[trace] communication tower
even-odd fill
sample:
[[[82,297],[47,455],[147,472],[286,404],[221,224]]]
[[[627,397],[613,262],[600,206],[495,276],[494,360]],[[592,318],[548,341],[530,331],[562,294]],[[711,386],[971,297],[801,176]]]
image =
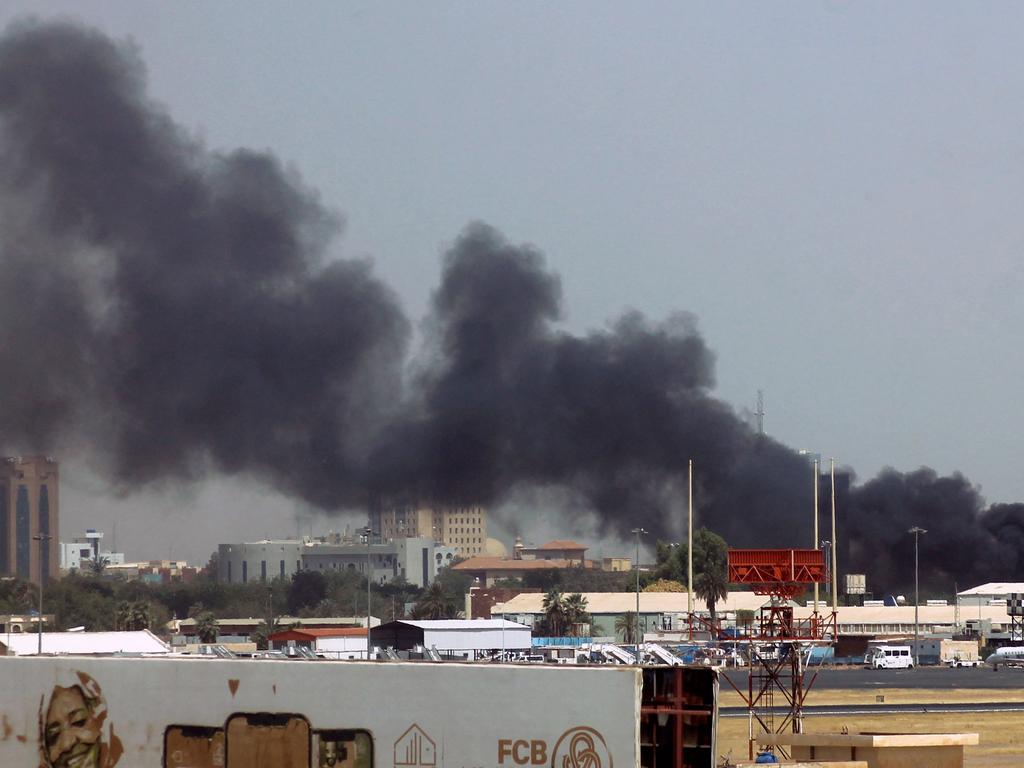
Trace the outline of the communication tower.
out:
[[[818,674],[808,666],[812,647],[830,645],[835,638],[836,612],[820,613],[815,610],[806,618],[795,619],[792,600],[810,585],[828,583],[829,573],[823,551],[819,549],[745,549],[728,551],[728,577],[730,582],[749,586],[755,594],[767,596],[770,601],[761,609],[756,623],[741,641],[748,644],[749,667],[746,691],[725,677],[743,698],[749,710],[749,757],[753,760],[758,733],[803,732],[803,703]]]

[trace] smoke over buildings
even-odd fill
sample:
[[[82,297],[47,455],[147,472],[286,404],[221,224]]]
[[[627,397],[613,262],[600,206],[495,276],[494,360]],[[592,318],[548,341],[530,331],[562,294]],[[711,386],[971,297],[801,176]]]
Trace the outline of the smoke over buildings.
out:
[[[755,431],[714,395],[714,358],[689,314],[656,321],[632,312],[583,337],[560,330],[561,285],[536,249],[511,244],[486,224],[469,225],[445,255],[422,349],[410,350],[410,324],[393,293],[364,263],[329,256],[343,222],[270,153],[242,150],[221,154],[201,145],[146,96],[144,66],[134,48],[73,24],[26,21],[8,28],[0,40],[0,261],[0,439],[8,452],[80,451],[126,492],[156,483],[216,473],[247,476],[329,511],[366,504],[377,495],[494,504],[519,488],[568,488],[579,501],[564,514],[596,514],[605,530],[621,535],[637,525],[667,536],[685,493],[687,460],[695,460],[700,519],[735,545],[806,546],[812,482],[806,458]],[[888,471],[843,495],[844,568],[907,584],[912,572],[910,525],[926,527],[920,553],[936,584],[1019,574],[1024,543],[1024,505],[986,507],[969,480],[922,470],[908,474]]]

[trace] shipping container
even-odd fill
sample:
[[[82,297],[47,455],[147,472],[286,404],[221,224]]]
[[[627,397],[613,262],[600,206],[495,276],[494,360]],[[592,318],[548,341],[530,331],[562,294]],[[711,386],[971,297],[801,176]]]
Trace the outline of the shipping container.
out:
[[[713,768],[719,679],[712,669],[683,667],[582,667],[513,665],[240,660],[170,658],[0,657],[0,765],[72,768],[323,768],[630,768]]]

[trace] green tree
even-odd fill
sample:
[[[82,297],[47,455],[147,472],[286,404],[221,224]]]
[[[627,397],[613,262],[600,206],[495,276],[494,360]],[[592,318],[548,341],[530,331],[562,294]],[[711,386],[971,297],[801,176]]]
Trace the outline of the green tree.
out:
[[[666,592],[679,593],[686,592],[686,588],[678,581],[666,579],[658,579],[647,584],[642,591],[647,592]]]
[[[131,616],[132,608],[131,603],[126,600],[122,600],[117,605],[115,612],[115,629],[119,631],[127,631],[131,622]]]
[[[528,571],[524,574],[521,582],[524,587],[539,589],[546,591],[556,588],[560,588],[564,569],[539,569]]]
[[[694,533],[694,574],[694,593],[705,602],[712,619],[716,616],[716,603],[725,598],[728,593],[727,566],[727,555],[728,549],[725,540],[703,526]]]
[[[136,631],[149,629],[152,623],[152,608],[148,601],[134,601],[122,600],[117,605],[115,613],[115,627],[122,631]]]
[[[138,601],[132,604],[131,613],[131,628],[136,631],[149,629],[152,624],[153,613],[151,604],[147,601]]]
[[[195,616],[195,624],[197,636],[202,643],[215,643],[219,636],[219,626],[215,615],[210,611],[202,611]]]
[[[101,631],[116,629],[115,612],[119,597],[117,593],[118,584],[107,580],[90,578],[75,572],[47,585],[45,611],[54,613],[57,627],[61,629],[83,626],[89,631]]]
[[[439,570],[432,583],[440,583],[441,587],[449,602],[455,605],[463,604],[465,595],[467,594],[472,583],[472,578],[463,572],[454,570],[450,565]],[[460,560],[453,561],[452,565],[457,565]]]
[[[269,625],[266,620],[262,621],[250,635],[251,642],[255,643],[258,650],[264,651],[269,650],[270,643],[269,637],[284,628],[276,617]]]
[[[629,611],[616,618],[615,625],[615,630],[617,634],[622,634],[624,643],[629,644],[637,644],[638,630],[637,612]]]
[[[543,617],[547,635],[554,637],[559,637],[563,635],[567,624],[567,607],[565,598],[557,588],[552,588],[545,595],[542,602]]]
[[[589,626],[591,618],[588,612],[588,600],[580,593],[574,593],[567,596],[564,600],[566,625],[571,634],[574,636],[579,635],[581,626]]]
[[[108,557],[98,556],[97,557],[87,560],[85,571],[90,575],[96,577],[103,577],[107,567],[110,563],[110,559]]]
[[[455,609],[445,592],[443,585],[436,579],[422,593],[414,608],[414,614],[416,618],[437,620],[438,619],[452,618],[455,613]]]
[[[685,543],[679,544],[657,540],[656,545],[656,564],[652,577],[657,580],[665,580],[685,583],[687,574],[687,547]]]
[[[310,570],[302,570],[294,574],[289,585],[287,601],[288,610],[291,615],[297,615],[304,609],[317,605],[327,597],[327,583],[322,573]]]

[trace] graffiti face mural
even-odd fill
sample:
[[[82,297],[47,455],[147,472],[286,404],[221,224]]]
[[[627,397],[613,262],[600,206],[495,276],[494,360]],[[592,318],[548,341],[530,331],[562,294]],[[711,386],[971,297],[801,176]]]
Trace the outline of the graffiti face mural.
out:
[[[121,742],[111,733],[105,737],[104,728],[107,712],[101,690],[94,679],[83,673],[77,673],[78,682],[68,686],[55,686],[48,701],[40,709],[41,768],[113,768],[121,754]]]

